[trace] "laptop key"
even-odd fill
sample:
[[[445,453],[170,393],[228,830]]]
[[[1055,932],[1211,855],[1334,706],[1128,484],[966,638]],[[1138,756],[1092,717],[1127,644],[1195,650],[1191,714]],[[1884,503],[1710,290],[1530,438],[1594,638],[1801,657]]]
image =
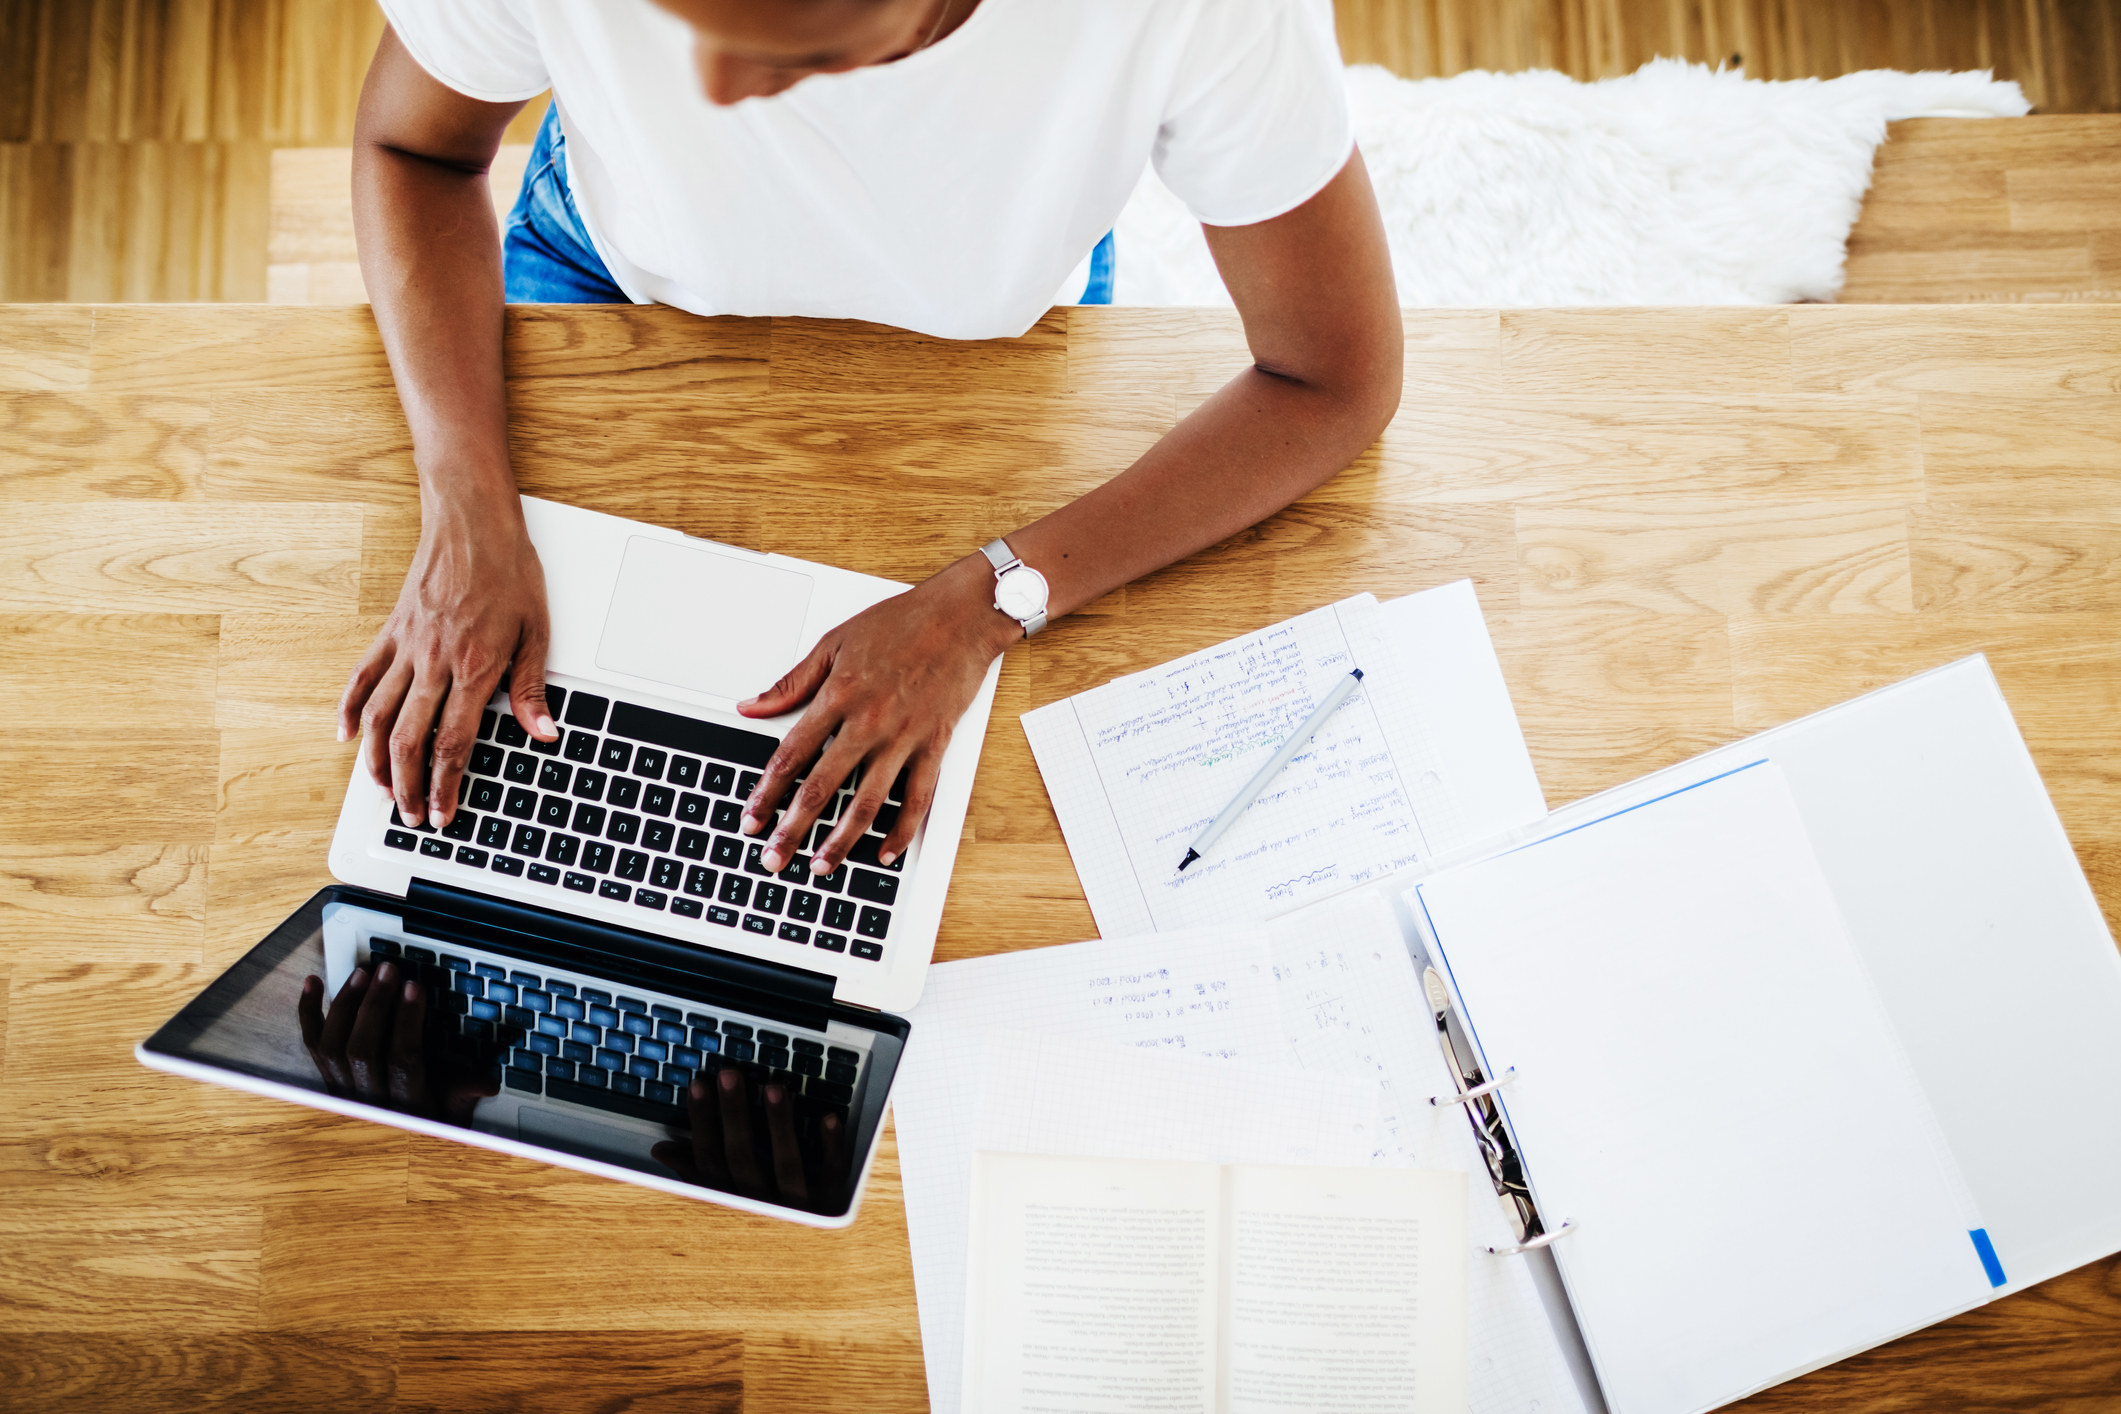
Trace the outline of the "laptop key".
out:
[[[478,733],[479,740],[483,741],[488,740],[493,736],[499,714],[495,711],[490,709],[482,713],[481,723]]]
[[[555,833],[551,836],[547,847],[546,858],[549,862],[564,867],[572,867],[576,862],[581,842],[576,836]]]
[[[394,803],[390,815],[390,823],[394,826],[424,833],[435,833],[435,826],[427,821],[417,826],[409,825],[400,815]]]
[[[675,836],[675,827],[670,821],[650,819],[645,821],[642,833],[642,844],[648,849],[660,852],[667,852],[673,847]]]
[[[679,887],[684,866],[679,860],[667,857],[654,859],[650,881],[657,888],[667,890],[675,890]]]
[[[881,908],[866,905],[861,911],[856,931],[864,937],[871,939],[884,939],[887,935],[891,915]],[[854,955],[861,956],[866,955],[857,947]]]
[[[793,1057],[792,1069],[799,1075],[811,1078],[820,1077],[823,1062],[820,1056],[799,1053]]]
[[[788,916],[799,922],[808,923],[817,921],[822,901],[820,895],[804,890],[795,890],[788,907]]]
[[[883,842],[880,837],[865,834],[855,841],[848,853],[848,858],[853,862],[897,871],[901,870],[904,862],[903,856],[896,857],[890,865],[879,864],[879,852]]]
[[[637,1036],[653,1036],[654,1021],[644,1012],[625,1012],[621,1019],[621,1027],[626,1034]]]
[[[609,705],[609,698],[576,690],[571,695],[565,715],[567,725],[583,727],[594,732],[602,728]]]
[[[820,931],[813,935],[812,945],[821,950],[833,952],[843,952],[847,945],[847,937],[831,932]]]
[[[398,829],[390,829],[385,832],[384,843],[391,848],[410,851],[416,848],[418,838],[410,832]]]
[[[599,764],[609,771],[620,772],[627,770],[631,761],[633,748],[629,743],[615,739],[605,739],[599,752]]]
[[[549,1081],[553,1079],[568,1081],[573,1079],[576,1067],[572,1061],[559,1057],[551,1057],[546,1062],[546,1071]]]
[[[849,881],[847,892],[850,897],[881,905],[895,904],[898,880],[890,875],[873,872],[865,869],[855,869]]]
[[[630,1074],[612,1074],[610,1078],[611,1089],[615,1092],[627,1095],[639,1095],[641,1082],[638,1077]]]
[[[770,875],[776,871],[768,869],[763,862],[763,843],[754,841],[748,843],[743,867],[747,872],[758,875]]]
[[[628,885],[608,878],[600,883],[598,892],[603,898],[625,901],[630,899],[632,890]]]
[[[490,866],[491,871],[514,877],[521,876],[524,869],[523,860],[507,855],[497,854],[492,858]]]
[[[848,866],[843,864],[827,875],[813,875],[810,881],[811,886],[829,893],[839,893],[844,889],[849,871]]]
[[[744,852],[744,841],[731,836],[721,835],[715,837],[709,851],[709,858],[712,863],[723,868],[734,868],[741,864]]]
[[[585,1088],[600,1092],[609,1084],[606,1072],[593,1066],[583,1066],[578,1064],[576,1082]]]
[[[575,805],[572,827],[576,833],[595,837],[603,834],[607,816],[605,807],[583,803]]]
[[[635,889],[634,901],[637,905],[657,910],[666,909],[668,902],[668,896],[661,892],[645,888]]]
[[[618,777],[611,780],[607,796],[607,804],[615,810],[630,810],[636,807],[639,798],[641,783],[630,777]]]
[[[617,1010],[608,1000],[602,1003],[591,1003],[588,1008],[589,1021],[599,1027],[617,1027],[619,1014]]]
[[[731,766],[718,762],[710,762],[706,765],[704,777],[705,787],[712,794],[729,795],[735,786],[736,772]]]
[[[456,862],[475,868],[486,868],[489,857],[485,850],[474,848],[469,845],[459,845],[455,856]]]
[[[505,1072],[505,1082],[509,1088],[535,1093],[539,1093],[543,1087],[540,1075],[536,1072],[511,1066]]]
[[[822,1044],[812,1039],[801,1037],[795,1037],[791,1043],[793,1051],[798,1055],[822,1056],[823,1052]]]
[[[569,824],[573,806],[565,796],[547,795],[542,798],[537,817],[539,823],[549,828],[564,828]]]
[[[550,741],[531,739],[528,744],[530,751],[547,756],[555,756],[561,751],[563,743],[561,739],[556,738]]]
[[[637,840],[642,817],[622,812],[613,812],[610,817],[605,834],[608,838],[621,844],[633,844]]]
[[[585,987],[581,990],[580,995],[585,1004],[610,1007],[614,1000],[609,992]]]
[[[519,751],[509,753],[502,775],[509,782],[520,785],[532,783],[539,773],[540,764],[535,756]]]
[[[733,834],[739,831],[742,819],[742,806],[735,800],[725,800],[713,803],[710,819],[710,823],[714,829]]]
[[[575,774],[572,794],[579,799],[590,802],[602,800],[607,778],[604,772],[584,768]]]
[[[780,913],[784,905],[787,892],[786,886],[777,882],[761,881],[755,885],[752,906],[762,912],[776,914]]]
[[[826,926],[836,930],[853,928],[856,915],[856,906],[842,897],[825,900],[824,919]]]
[[[722,1033],[727,1037],[735,1039],[750,1039],[753,1035],[752,1028],[746,1024],[731,1021],[724,1022],[721,1028]]]
[[[805,1090],[808,1097],[825,1104],[844,1105],[851,1103],[852,1095],[852,1085],[838,1084],[828,1081],[813,1080],[806,1083]]]
[[[850,945],[851,956],[866,960],[879,960],[882,956],[882,948],[878,943],[862,938],[856,938]]]
[[[645,1080],[643,1084],[644,1096],[648,1101],[664,1105],[674,1105],[675,1095],[675,1088],[672,1084],[653,1080]]]
[[[509,788],[502,812],[512,818],[520,820],[530,820],[536,813],[538,801],[536,793],[529,789],[519,786]]]
[[[593,762],[597,757],[600,739],[592,732],[578,730],[567,733],[564,754],[568,760],[584,764]]]
[[[592,876],[578,872],[570,871],[563,875],[562,882],[563,887],[572,891],[588,893],[594,891],[596,882]]]
[[[720,890],[717,896],[721,902],[741,906],[748,904],[750,896],[751,881],[740,874],[724,874]]]
[[[782,940],[797,944],[808,944],[811,930],[807,927],[793,922],[782,922],[778,930],[778,937]]]
[[[756,771],[746,771],[739,776],[736,787],[735,794],[739,799],[745,799],[750,796],[762,778],[761,773]]]
[[[697,919],[702,916],[703,905],[696,899],[675,896],[671,901],[670,912],[684,917]]]
[[[733,927],[737,925],[740,917],[733,909],[718,905],[707,907],[706,914],[708,921],[722,926]]]
[[[439,832],[446,838],[458,841],[470,841],[474,836],[479,817],[472,811],[460,809],[448,825]]]
[[[520,998],[515,984],[499,980],[493,980],[488,983],[486,995],[489,999],[508,1004],[515,1004]]]
[[[675,808],[675,816],[680,823],[690,825],[700,825],[707,822],[710,803],[707,797],[691,793],[684,793],[679,796]]]
[[[542,854],[546,832],[542,828],[528,824],[518,824],[509,849],[515,854],[534,859]]]
[[[667,752],[650,747],[642,747],[636,751],[632,770],[635,774],[650,780],[661,779],[667,760]]]
[[[672,758],[665,778],[675,786],[686,788],[694,787],[698,781],[701,762],[694,758],[680,755]]]
[[[615,847],[603,841],[592,840],[587,843],[582,851],[581,864],[584,869],[597,873],[605,873],[609,871],[615,854]]]
[[[619,852],[616,873],[619,878],[636,882],[645,879],[650,858],[638,850],[623,850]]]
[[[519,748],[525,745],[529,739],[528,734],[511,713],[500,713],[497,720],[494,740],[506,747]]]
[[[684,858],[696,860],[704,858],[712,838],[702,831],[688,828],[679,830],[675,848],[676,853]]]
[[[888,835],[897,822],[901,807],[895,804],[885,804],[878,809],[868,828],[870,832],[881,836]]]
[[[564,762],[549,760],[543,763],[539,774],[538,785],[541,790],[553,792],[564,792],[568,789],[574,770]]]
[[[561,1042],[561,1054],[566,1058],[579,1063],[591,1063],[594,1055],[594,1047],[578,1040],[566,1039]]]
[[[751,933],[772,936],[775,930],[775,925],[773,919],[757,914],[746,913],[743,920],[743,929]]]
[[[558,869],[543,863],[532,863],[527,868],[528,877],[534,882],[550,885],[559,882],[561,875]]]
[[[469,768],[473,774],[487,777],[498,776],[505,760],[505,753],[499,746],[483,742],[473,748]]]
[[[596,1067],[609,1071],[619,1071],[624,1069],[627,1061],[627,1056],[619,1051],[607,1048],[600,1048],[595,1052],[594,1063]]]

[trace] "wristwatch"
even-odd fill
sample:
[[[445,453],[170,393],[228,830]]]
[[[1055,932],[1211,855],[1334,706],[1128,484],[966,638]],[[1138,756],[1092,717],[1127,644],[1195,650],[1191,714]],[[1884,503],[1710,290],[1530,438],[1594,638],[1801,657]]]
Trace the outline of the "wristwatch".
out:
[[[1027,639],[1046,627],[1049,587],[1042,574],[1019,560],[1003,538],[982,546],[982,551],[995,570],[995,609],[1017,620],[1023,626]]]

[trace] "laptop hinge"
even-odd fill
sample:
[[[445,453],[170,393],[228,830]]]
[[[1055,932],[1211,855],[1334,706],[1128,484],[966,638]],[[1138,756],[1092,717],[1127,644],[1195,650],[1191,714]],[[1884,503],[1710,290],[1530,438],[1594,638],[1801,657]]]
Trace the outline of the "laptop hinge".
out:
[[[694,977],[721,991],[742,993],[761,1002],[821,1009],[834,1007],[836,978],[615,925],[575,917],[546,908],[414,878],[406,893],[405,924],[414,931],[466,934],[495,941],[525,940],[559,945],[566,950]]]

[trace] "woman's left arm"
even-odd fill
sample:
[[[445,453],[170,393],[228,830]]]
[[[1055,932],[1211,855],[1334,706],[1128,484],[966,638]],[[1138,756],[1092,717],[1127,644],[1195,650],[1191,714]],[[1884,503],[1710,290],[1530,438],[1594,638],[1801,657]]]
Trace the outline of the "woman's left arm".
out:
[[[1122,474],[1006,538],[1012,550],[1049,580],[1049,617],[1058,618],[1123,585],[1262,521],[1329,479],[1379,436],[1397,410],[1402,390],[1403,332],[1386,238],[1359,151],[1315,197],[1284,215],[1247,227],[1205,227],[1211,251],[1238,308],[1254,362],[1176,426]],[[747,833],[764,828],[793,780],[807,776],[776,822],[763,861],[779,870],[801,854],[805,833],[841,781],[859,777],[853,806],[814,854],[813,872],[830,872],[869,825],[893,781],[906,773],[904,804],[882,847],[887,861],[905,850],[931,801],[943,749],[992,659],[1023,634],[1017,622],[994,609],[992,568],[977,549],[914,589],[865,611],[831,632],[783,680],[739,708],[749,716],[773,716],[810,702],[745,805]]]

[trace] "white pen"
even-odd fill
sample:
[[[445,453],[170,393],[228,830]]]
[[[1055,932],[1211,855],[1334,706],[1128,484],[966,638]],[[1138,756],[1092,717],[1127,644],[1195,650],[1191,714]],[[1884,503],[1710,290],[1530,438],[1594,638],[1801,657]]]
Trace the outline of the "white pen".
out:
[[[1312,738],[1328,718],[1362,682],[1363,670],[1356,668],[1340,681],[1301,725],[1289,735],[1265,764],[1194,840],[1178,867],[1179,873],[1198,859],[1256,799],[1266,786]]]

